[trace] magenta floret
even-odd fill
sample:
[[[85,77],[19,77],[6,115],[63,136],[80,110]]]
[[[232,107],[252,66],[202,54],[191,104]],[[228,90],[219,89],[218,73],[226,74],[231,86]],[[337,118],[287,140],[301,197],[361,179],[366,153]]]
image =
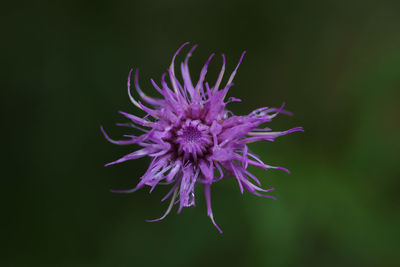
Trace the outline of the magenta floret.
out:
[[[161,218],[148,221],[158,221],[164,219],[175,204],[179,204],[178,213],[185,207],[195,206],[195,186],[203,185],[207,209],[207,214],[211,219],[215,227],[222,233],[221,229],[215,224],[211,207],[211,185],[221,179],[233,176],[237,181],[242,194],[245,189],[258,196],[275,199],[274,197],[266,194],[274,189],[262,189],[259,180],[251,173],[247,169],[249,165],[264,169],[278,169],[290,172],[282,167],[267,165],[248,149],[248,144],[259,141],[273,141],[277,137],[298,131],[303,131],[303,127],[297,127],[281,132],[272,132],[270,128],[260,127],[264,123],[269,122],[280,113],[291,114],[283,109],[284,105],[279,108],[271,108],[265,107],[257,109],[245,116],[235,116],[225,107],[228,103],[242,101],[233,97],[225,99],[233,80],[246,52],[243,52],[236,67],[230,76],[225,86],[220,87],[225,70],[225,56],[222,54],[223,64],[214,86],[210,86],[205,80],[208,66],[214,54],[209,57],[201,71],[197,83],[193,84],[189,72],[188,61],[197,45],[193,46],[180,66],[182,79],[178,79],[175,73],[174,64],[176,56],[189,43],[184,43],[174,55],[167,74],[162,75],[161,86],[151,79],[151,83],[160,94],[162,98],[155,98],[148,96],[140,89],[138,79],[138,71],[136,71],[134,83],[138,94],[144,103],[135,99],[131,93],[130,87],[131,69],[128,78],[128,92],[131,103],[148,114],[143,118],[124,112],[119,112],[132,122],[118,125],[126,126],[141,130],[143,134],[139,136],[127,135],[128,139],[116,141],[111,139],[101,127],[103,133],[107,140],[114,144],[123,145],[137,144],[142,148],[104,166],[108,166],[147,156],[151,158],[150,166],[134,189],[126,190],[111,190],[120,193],[131,193],[146,185],[151,187],[151,191],[159,184],[172,184],[171,190],[161,201],[171,198],[169,206],[166,212]],[[168,74],[169,84],[165,81]],[[214,177],[214,169],[218,175]]]

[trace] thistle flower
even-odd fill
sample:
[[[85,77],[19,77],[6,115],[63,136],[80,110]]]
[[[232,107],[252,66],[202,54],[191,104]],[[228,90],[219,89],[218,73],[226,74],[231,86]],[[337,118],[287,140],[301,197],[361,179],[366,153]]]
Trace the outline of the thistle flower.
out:
[[[242,195],[245,189],[256,196],[275,199],[275,197],[265,194],[275,189],[262,189],[259,181],[248,169],[249,165],[266,170],[271,169],[279,169],[290,173],[286,168],[266,164],[248,149],[248,144],[259,141],[273,141],[277,137],[298,131],[303,131],[303,127],[296,127],[282,132],[273,132],[268,128],[260,127],[264,123],[269,122],[280,113],[291,114],[283,109],[284,103],[279,109],[264,107],[257,109],[245,116],[236,116],[226,108],[228,103],[242,101],[236,98],[231,97],[225,100],[234,78],[246,52],[243,52],[236,67],[230,76],[225,86],[221,86],[222,79],[225,71],[225,57],[222,53],[222,68],[213,87],[205,79],[208,66],[214,54],[209,57],[201,71],[197,82],[193,83],[189,72],[188,61],[197,45],[193,46],[180,66],[182,79],[178,79],[174,69],[175,59],[179,53],[189,43],[185,43],[175,52],[167,74],[165,72],[161,79],[161,87],[151,78],[151,83],[160,94],[162,98],[154,98],[146,95],[139,86],[137,69],[134,83],[138,94],[144,102],[138,100],[131,94],[130,85],[131,69],[128,78],[128,94],[131,101],[136,107],[148,114],[142,118],[125,112],[119,111],[132,123],[116,125],[136,128],[144,133],[139,136],[126,135],[127,140],[113,141],[101,127],[103,133],[109,142],[120,145],[127,145],[136,144],[142,148],[106,165],[108,166],[147,156],[151,158],[150,166],[134,189],[126,190],[111,190],[118,193],[131,193],[147,185],[151,187],[150,192],[159,184],[172,184],[171,189],[162,201],[171,198],[168,208],[164,215],[157,219],[148,221],[158,221],[164,219],[169,213],[175,204],[179,205],[178,214],[185,207],[195,206],[195,186],[202,185],[206,199],[207,214],[216,228],[222,233],[214,219],[211,207],[211,185],[222,179],[233,176],[237,181]],[[167,75],[171,84],[166,81]]]

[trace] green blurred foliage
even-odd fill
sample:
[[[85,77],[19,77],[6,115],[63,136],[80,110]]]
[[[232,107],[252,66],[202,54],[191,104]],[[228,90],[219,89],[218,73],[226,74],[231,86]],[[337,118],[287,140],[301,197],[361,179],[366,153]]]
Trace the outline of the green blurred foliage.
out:
[[[1,10],[2,43],[2,68],[0,74],[3,127],[2,165],[3,169],[1,252],[0,265],[5,266],[87,266],[399,266],[400,180],[399,161],[400,137],[400,1],[108,1],[107,2],[63,1],[8,3]],[[124,120],[116,110],[141,114],[129,102],[125,87],[129,67],[140,68],[142,89],[154,95],[149,78],[159,79],[168,66],[173,53],[185,40],[200,44],[191,61],[192,74],[196,75],[211,52],[226,53],[228,61],[227,69],[232,71],[243,49],[248,51],[229,94],[244,100],[230,107],[236,114],[243,114],[262,106],[279,106],[284,100],[295,117],[278,117],[271,125],[275,130],[304,126],[306,131],[283,137],[273,142],[250,147],[268,163],[288,167],[293,173],[254,170],[265,187],[273,186],[278,200],[261,199],[247,193],[241,195],[234,179],[226,179],[212,186],[213,209],[217,223],[224,229],[221,236],[207,219],[202,190],[197,191],[197,207],[185,209],[179,217],[172,212],[163,222],[150,224],[143,220],[162,215],[167,204],[158,202],[169,188],[160,187],[150,195],[144,190],[128,195],[109,194],[109,188],[129,188],[135,185],[150,160],[142,159],[104,169],[103,164],[132,151],[135,147],[119,147],[105,142],[98,125],[104,125],[112,137],[119,138],[124,132],[113,125]],[[209,80],[215,79],[221,63],[217,57],[209,71]]]

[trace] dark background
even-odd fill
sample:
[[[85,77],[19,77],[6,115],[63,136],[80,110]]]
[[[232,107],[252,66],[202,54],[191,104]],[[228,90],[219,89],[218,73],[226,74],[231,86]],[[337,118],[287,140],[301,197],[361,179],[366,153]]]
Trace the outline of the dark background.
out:
[[[83,1],[15,2],[1,7],[1,70],[0,74],[2,121],[1,260],[1,266],[35,265],[70,266],[91,264],[98,266],[400,266],[400,260],[400,180],[399,157],[400,141],[400,1],[176,1]],[[220,235],[207,218],[202,190],[198,190],[196,208],[186,208],[180,216],[173,212],[161,223],[147,223],[143,220],[159,217],[168,205],[159,201],[169,188],[160,186],[150,195],[146,189],[130,195],[111,194],[108,189],[132,188],[150,161],[146,158],[103,169],[104,164],[132,151],[137,147],[120,147],[107,143],[99,129],[101,123],[116,140],[125,132],[113,123],[126,121],[117,113],[118,109],[141,115],[129,101],[126,91],[126,79],[130,67],[141,68],[141,88],[154,95],[149,78],[159,79],[166,70],[175,51],[185,41],[200,44],[191,61],[191,71],[195,78],[210,53],[227,54],[227,72],[232,71],[242,51],[248,51],[229,94],[244,100],[229,107],[237,114],[245,114],[258,107],[280,105],[284,100],[295,117],[280,116],[270,125],[276,131],[304,125],[305,132],[282,137],[273,143],[265,142],[251,147],[266,163],[288,167],[292,172],[291,176],[279,171],[254,171],[265,187],[273,186],[278,200],[261,199],[248,193],[241,195],[235,179],[226,179],[214,185],[212,194],[214,215],[225,234]],[[209,81],[214,81],[221,64],[219,55],[210,66]]]

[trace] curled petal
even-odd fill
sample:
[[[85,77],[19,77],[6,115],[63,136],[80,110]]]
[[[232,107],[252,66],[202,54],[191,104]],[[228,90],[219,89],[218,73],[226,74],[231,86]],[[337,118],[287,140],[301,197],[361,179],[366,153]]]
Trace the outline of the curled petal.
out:
[[[196,97],[200,97],[200,87],[201,89],[207,72],[208,66],[210,62],[214,55],[214,52],[208,59],[203,67],[201,71],[199,80],[194,90],[195,90],[194,94]],[[198,101],[201,99],[194,99]]]
[[[139,104],[134,98],[131,94],[130,86],[130,82],[131,74],[133,70],[134,69],[130,69],[128,76],[127,85],[128,95],[132,103],[140,109],[142,109]]]
[[[115,190],[111,189],[110,192],[115,193],[120,193],[125,194],[132,193],[138,190],[143,186],[141,185],[137,185],[137,186],[131,189],[125,190]]]
[[[132,137],[132,139],[130,140],[114,140],[109,137],[105,131],[103,127],[104,126],[100,126],[100,128],[103,134],[108,141],[114,144],[121,145],[128,145],[136,143],[138,141],[134,138],[136,137]]]
[[[121,163],[126,161],[143,157],[149,154],[149,150],[148,148],[144,148],[144,149],[139,150],[129,154],[117,160],[106,164],[105,167],[116,164]]]
[[[176,200],[177,193],[179,188],[176,188],[174,191],[174,192],[169,205],[167,210],[162,217],[158,218],[159,219],[145,220],[148,222],[154,222],[162,220],[169,214],[174,204],[175,198]]]
[[[176,57],[182,49],[184,47],[188,44],[190,43],[188,42],[186,42],[178,49],[174,55],[172,60],[171,63],[169,70],[170,70],[171,77],[173,77],[173,79],[171,79],[171,82],[173,86],[173,90],[174,89],[176,94],[179,94],[177,86],[175,80],[174,66],[174,62]]]
[[[209,184],[204,184],[204,191],[206,202],[207,210],[207,214],[210,218],[213,224],[221,234],[223,233],[221,229],[216,223],[214,219],[212,210],[211,205],[211,185]]]
[[[225,66],[226,62],[225,56],[223,53],[222,56],[223,62],[222,67],[217,79],[216,83],[213,88],[213,93],[215,93],[218,89],[222,80],[225,70]]]
[[[227,85],[232,83],[233,80],[240,65],[242,61],[244,56],[246,53],[246,52],[245,50],[242,54],[236,67],[232,73],[227,83]]]
[[[151,122],[144,119],[138,117],[134,115],[121,111],[118,112],[121,114],[135,123],[136,123],[143,126],[150,127],[152,126],[152,124]]]
[[[298,131],[304,131],[303,127],[297,127],[290,129],[286,131],[278,132],[249,132],[248,135],[251,136],[264,136],[276,138],[277,137],[285,135]]]

